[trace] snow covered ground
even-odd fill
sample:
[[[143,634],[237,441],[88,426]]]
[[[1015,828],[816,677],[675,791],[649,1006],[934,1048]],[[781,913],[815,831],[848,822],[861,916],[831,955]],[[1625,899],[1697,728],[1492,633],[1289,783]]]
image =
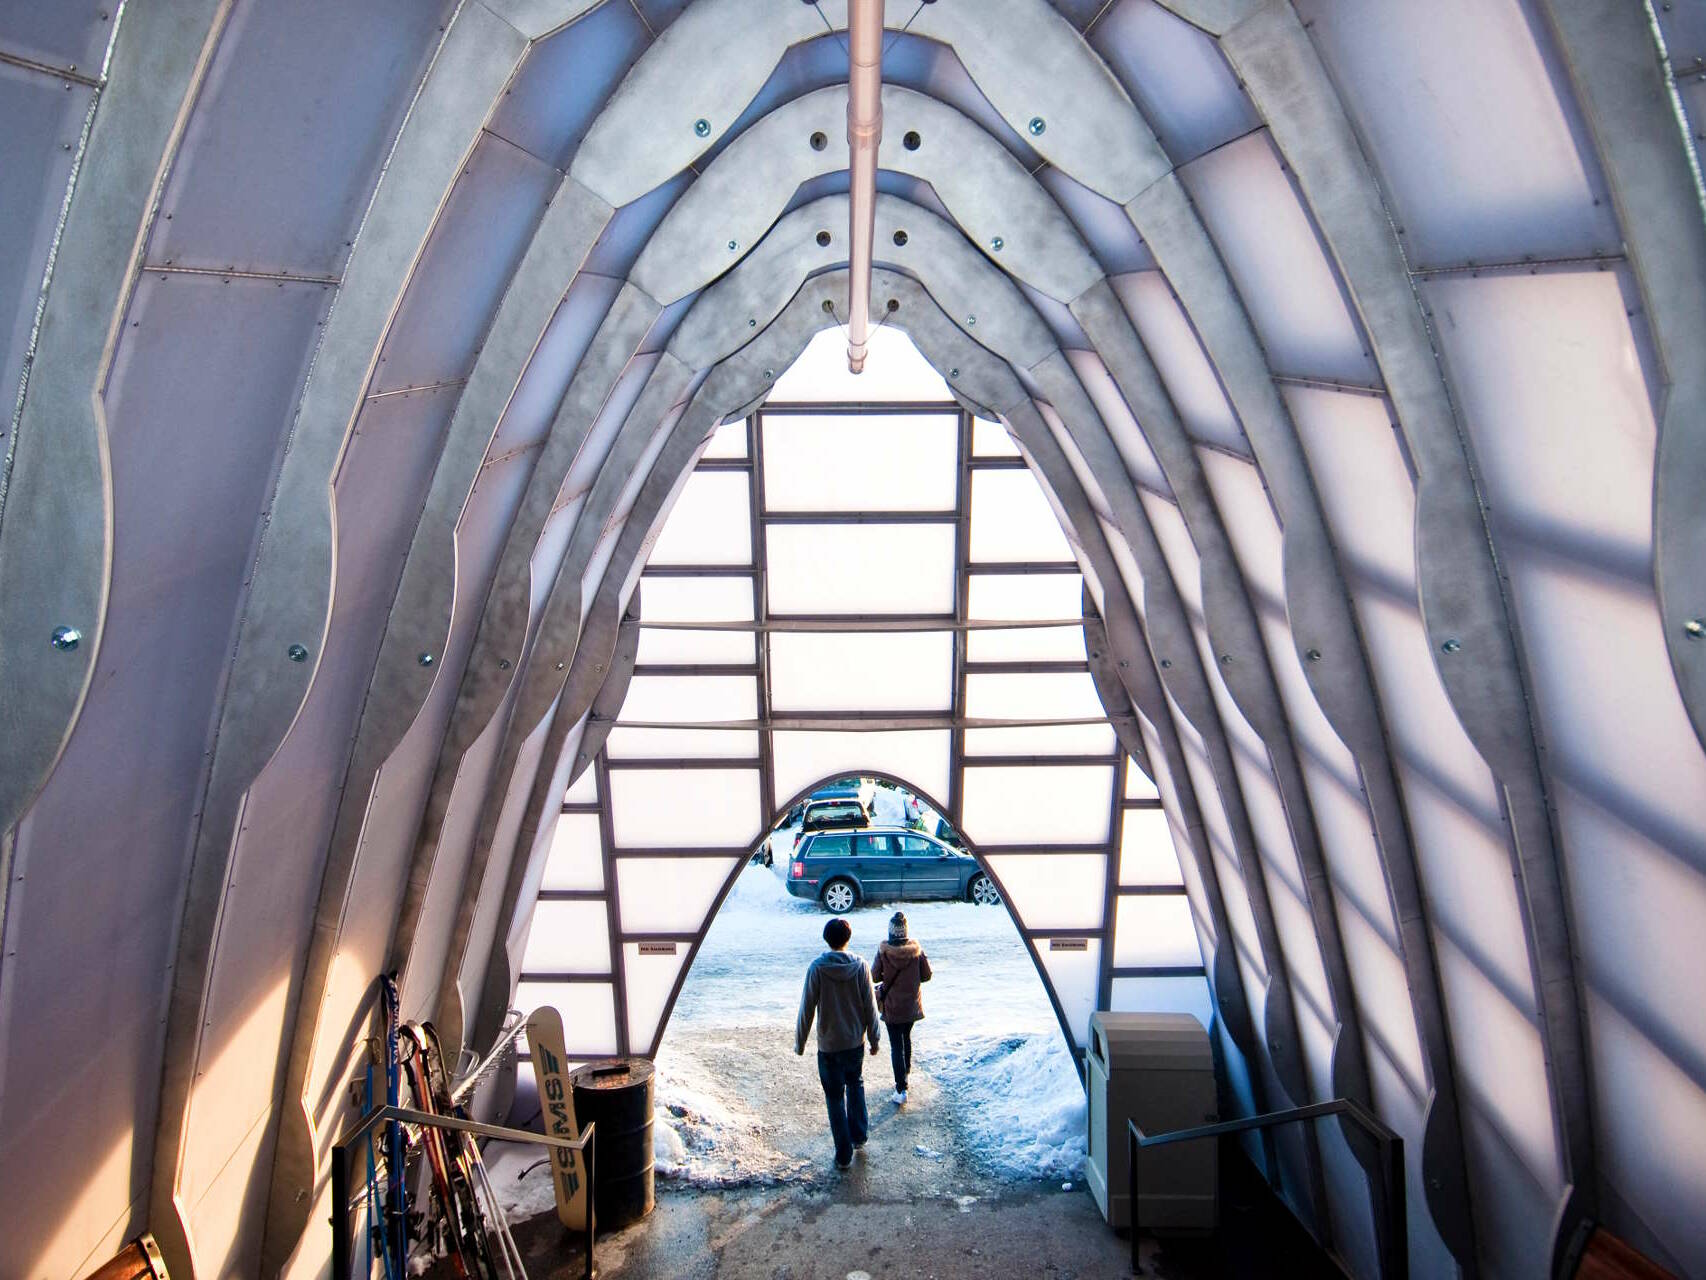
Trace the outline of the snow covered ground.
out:
[[[748,867],[721,909],[694,963],[664,1038],[658,1061],[655,1145],[660,1175],[698,1186],[739,1186],[820,1177],[827,1169],[828,1139],[811,1047],[803,1060],[792,1053],[793,1026],[805,968],[822,949],[822,909],[786,894],[778,868]],[[923,990],[927,1017],[914,1032],[914,1074],[906,1124],[889,1136],[906,1144],[910,1157],[1005,1181],[1076,1179],[1084,1154],[1084,1094],[1040,978],[1006,911],[958,903],[899,903],[931,959],[936,977]],[[895,903],[850,912],[855,952],[873,958]],[[866,1066],[866,1087],[874,1119],[890,1110],[887,1044]]]

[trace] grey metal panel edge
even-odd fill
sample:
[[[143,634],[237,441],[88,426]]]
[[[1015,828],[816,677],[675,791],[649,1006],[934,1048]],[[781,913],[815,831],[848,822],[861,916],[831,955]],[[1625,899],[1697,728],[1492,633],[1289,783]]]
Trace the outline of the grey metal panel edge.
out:
[[[1554,1123],[1567,1179],[1593,1186],[1595,1164],[1588,1065],[1570,922],[1553,823],[1538,762],[1534,716],[1516,643],[1516,625],[1495,560],[1483,506],[1438,358],[1374,175],[1364,159],[1350,122],[1289,0],[1269,0],[1219,35],[1221,44],[1294,172],[1361,317],[1419,473],[1416,514],[1418,586],[1434,659],[1454,711],[1501,784],[1514,837],[1513,854],[1551,1089]]]
[[[479,5],[457,11],[403,125],[359,232],[304,389],[254,565],[235,651],[221,700],[216,741],[201,809],[173,972],[150,1216],[171,1265],[193,1275],[193,1246],[173,1189],[190,1095],[212,950],[242,796],[290,728],[317,665],[286,656],[292,644],[315,649],[325,631],[334,587],[332,481],[362,402],[383,339],[427,237],[494,100],[526,50],[526,40]]]
[[[314,1184],[317,1159],[305,1106],[324,993],[338,944],[367,809],[377,774],[418,714],[434,679],[444,677],[443,656],[455,592],[479,589],[456,574],[456,526],[497,425],[566,287],[610,217],[611,210],[570,180],[564,180],[547,211],[500,307],[456,408],[393,605],[359,727],[327,855],[283,1082],[280,1134],[275,1151],[264,1258],[279,1265],[301,1234],[307,1213],[297,1192]],[[423,667],[422,653],[435,660]]]
[[[1065,303],[1099,278],[1100,270],[1055,201],[987,130],[946,103],[898,85],[884,86],[883,102],[889,145],[882,153],[883,168],[925,179],[969,238],[1007,272]],[[832,138],[845,126],[846,87],[830,86],[784,104],[752,124],[712,161],[672,208],[635,265],[630,278],[660,300],[671,301],[710,281],[761,239],[799,185],[813,177],[845,169],[844,148],[812,146],[814,135]],[[845,257],[845,226],[828,227]]]
[[[1287,613],[1299,652],[1320,651],[1322,660],[1304,662],[1306,680],[1324,714],[1356,758],[1370,808],[1433,1098],[1429,1107],[1429,1152],[1442,1176],[1425,1190],[1436,1228],[1454,1256],[1473,1269],[1475,1254],[1452,1055],[1438,968],[1403,802],[1387,747],[1387,733],[1337,557],[1293,424],[1269,371],[1254,329],[1204,228],[1177,178],[1169,175],[1126,206],[1126,212],[1158,260],[1198,334],[1249,439],[1280,514]]]
[[[1697,733],[1706,742],[1706,593],[1701,588],[1700,565],[1706,562],[1706,435],[1697,419],[1706,396],[1706,357],[1698,340],[1706,328],[1706,248],[1698,180],[1690,162],[1689,141],[1672,109],[1647,13],[1641,7],[1588,0],[1543,0],[1541,8],[1548,16],[1593,137],[1618,216],[1629,260],[1636,276],[1664,378],[1654,501],[1655,574],[1667,647],[1676,681]]]
[[[0,832],[11,831],[53,767],[75,723],[97,659],[109,585],[112,521],[103,391],[122,311],[131,293],[168,165],[184,126],[185,106],[197,91],[229,13],[217,0],[181,0],[123,13],[111,46],[110,65],[72,174],[72,189],[53,258],[33,357],[27,362],[23,396],[0,465],[0,700],[8,728],[0,737]],[[77,648],[60,650],[49,642],[62,625],[83,633]]]

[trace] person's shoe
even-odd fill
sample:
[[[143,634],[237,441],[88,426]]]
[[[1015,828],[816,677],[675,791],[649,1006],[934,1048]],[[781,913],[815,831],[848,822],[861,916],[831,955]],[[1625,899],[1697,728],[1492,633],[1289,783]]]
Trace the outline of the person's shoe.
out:
[[[853,1141],[852,1145],[856,1153],[861,1150],[866,1146],[866,1140],[862,1139]]]
[[[898,1089],[893,1092],[891,1099],[894,1105],[900,1106],[905,1104],[907,1097],[906,1091]]]
[[[838,1158],[835,1161],[835,1165],[838,1170],[845,1171],[851,1168],[854,1161],[851,1156],[844,1162]]]

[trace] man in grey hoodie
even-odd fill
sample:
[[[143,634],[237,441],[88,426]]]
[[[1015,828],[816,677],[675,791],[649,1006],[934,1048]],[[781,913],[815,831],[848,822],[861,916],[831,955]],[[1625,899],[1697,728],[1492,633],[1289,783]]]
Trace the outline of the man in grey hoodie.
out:
[[[837,1167],[843,1169],[851,1166],[854,1149],[864,1147],[869,1129],[862,1077],[862,1041],[868,1041],[870,1055],[880,1052],[879,1021],[871,975],[865,961],[845,951],[852,932],[847,920],[837,917],[827,923],[822,933],[830,949],[818,957],[808,969],[796,1024],[796,1053],[802,1056],[816,1016],[819,1077],[825,1096]]]

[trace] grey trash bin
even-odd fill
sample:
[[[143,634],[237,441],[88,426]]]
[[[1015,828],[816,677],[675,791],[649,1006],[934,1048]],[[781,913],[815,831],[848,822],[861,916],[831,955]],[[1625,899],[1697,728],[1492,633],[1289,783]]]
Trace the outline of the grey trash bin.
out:
[[[1212,1054],[1206,1031],[1193,1015],[1178,1013],[1118,1013],[1102,1011],[1093,1014],[1088,1058],[1089,1132],[1086,1180],[1107,1222],[1118,1230],[1131,1226],[1126,1122],[1134,1118],[1146,1133],[1158,1134],[1218,1120]],[[1211,1231],[1216,1226],[1217,1141],[1206,1139],[1141,1152],[1139,1222],[1144,1230]]]

